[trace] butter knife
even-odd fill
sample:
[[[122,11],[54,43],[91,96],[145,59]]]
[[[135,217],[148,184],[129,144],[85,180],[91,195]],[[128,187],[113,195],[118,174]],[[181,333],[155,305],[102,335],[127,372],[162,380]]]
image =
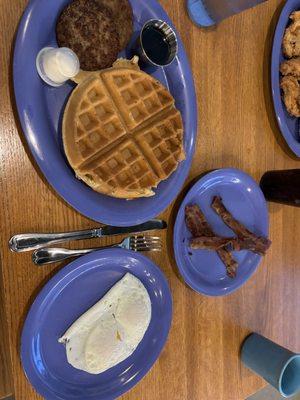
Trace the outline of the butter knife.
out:
[[[66,242],[66,241],[87,239],[96,238],[100,238],[105,236],[118,235],[132,233],[136,233],[148,231],[165,229],[167,227],[167,223],[162,220],[154,219],[138,225],[127,227],[120,227],[106,226],[99,228],[77,231],[57,233],[37,233],[17,234],[10,238],[9,245],[10,250],[14,252],[23,252],[33,250],[54,244]]]

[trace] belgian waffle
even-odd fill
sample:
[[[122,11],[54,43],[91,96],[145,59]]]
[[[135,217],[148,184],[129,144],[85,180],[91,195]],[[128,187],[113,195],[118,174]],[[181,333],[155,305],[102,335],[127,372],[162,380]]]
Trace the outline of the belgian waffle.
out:
[[[174,99],[164,86],[147,74],[137,70],[126,68],[111,68],[93,74],[81,82],[73,92],[70,97],[65,110],[63,122],[63,139],[65,151],[69,162],[77,176],[98,192],[116,197],[129,199],[154,195],[153,189],[163,180],[167,178],[177,167],[179,162],[185,158],[183,146],[183,129],[181,115],[174,105]]]

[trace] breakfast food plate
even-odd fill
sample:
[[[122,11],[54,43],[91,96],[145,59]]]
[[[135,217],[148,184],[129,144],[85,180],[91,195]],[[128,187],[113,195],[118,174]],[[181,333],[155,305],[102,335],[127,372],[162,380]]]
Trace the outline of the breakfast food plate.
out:
[[[214,234],[214,240],[219,240],[218,236],[228,238],[233,236],[233,230],[226,226],[220,217],[224,210],[218,215],[216,204],[221,199],[226,208],[235,219],[232,225],[243,224],[249,235],[256,235],[255,240],[263,240],[266,245],[265,252],[271,243],[267,240],[268,230],[268,213],[266,203],[262,192],[254,180],[244,172],[234,169],[223,169],[209,173],[199,180],[190,190],[183,201],[178,212],[175,223],[173,240],[175,256],[179,271],[187,284],[196,291],[203,294],[213,296],[221,296],[233,292],[246,282],[255,271],[261,259],[261,255],[248,250],[236,251],[229,254],[237,264],[236,273],[234,277],[228,275],[224,264],[216,251],[204,249],[195,249],[190,247],[192,235],[187,226],[187,206],[199,206],[203,214],[202,226],[207,230],[207,221]],[[195,223],[195,219],[190,222]],[[228,220],[228,216],[224,217]]]
[[[300,130],[299,119],[289,114],[283,101],[280,86],[280,78],[281,80],[280,67],[281,63],[286,60],[283,53],[282,46],[285,31],[291,22],[290,17],[291,13],[296,10],[300,10],[300,0],[288,0],[285,4],[280,15],[275,32],[273,43],[271,66],[271,86],[274,106],[278,125],[285,140],[290,148],[296,156],[300,157]]]
[[[195,93],[192,75],[184,48],[178,36],[178,54],[171,65],[151,71],[151,75],[162,83],[170,92],[175,99],[175,106],[181,113],[183,124],[185,159],[179,163],[178,167],[166,180],[162,181],[155,190],[155,196],[131,200],[121,199],[98,193],[81,180],[77,179],[65,156],[62,140],[62,118],[68,96],[74,88],[73,83],[67,83],[57,88],[49,87],[39,78],[35,66],[36,57],[41,48],[48,46],[57,46],[55,31],[57,19],[63,8],[68,4],[68,0],[58,0],[50,2],[46,0],[31,0],[24,14],[20,24],[16,40],[13,68],[15,94],[18,111],[24,133],[30,149],[47,180],[64,199],[77,210],[86,216],[94,220],[111,225],[124,226],[137,224],[150,219],[162,212],[177,195],[187,176],[192,160],[197,130],[197,111]],[[160,5],[154,0],[145,2],[140,0],[131,0],[134,18],[134,31],[131,41],[124,52],[119,55],[131,59],[137,36],[146,21],[154,18],[163,20],[172,25],[168,17]]]
[[[96,252],[80,258],[71,263],[58,272],[43,288],[33,303],[26,319],[21,338],[21,359],[27,377],[36,390],[46,399],[81,399],[92,400],[117,398],[135,385],[146,374],[158,357],[167,339],[172,317],[172,300],[168,283],[159,268],[144,256],[123,250],[110,249]],[[67,362],[66,351],[77,352],[80,359],[80,343],[70,331],[83,332],[80,337],[83,339],[88,322],[87,315],[100,314],[101,308],[96,303],[101,299],[110,307],[114,296],[118,302],[126,299],[125,293],[127,287],[141,299],[142,290],[138,291],[131,282],[139,280],[137,285],[143,286],[143,291],[148,293],[151,303],[151,314],[150,322],[142,339],[133,353],[123,361],[101,373],[93,371],[89,373],[74,367]],[[105,350],[111,339],[119,339],[110,334],[109,324],[101,324],[107,329],[97,333],[101,343],[106,339],[106,347],[100,351],[103,359]],[[124,314],[133,322],[143,319],[140,313],[134,313],[130,307]],[[92,340],[97,329],[90,334],[87,340]],[[101,360],[109,363],[113,353],[108,351],[110,354],[107,360]],[[59,338],[65,339],[66,345],[59,343]],[[71,362],[79,364],[76,355]],[[134,332],[138,332],[138,323],[135,323]],[[77,323],[74,330],[72,326],[75,320]],[[95,304],[97,308],[94,313],[92,308]],[[124,282],[131,275],[131,281]],[[137,305],[136,300],[130,304]]]

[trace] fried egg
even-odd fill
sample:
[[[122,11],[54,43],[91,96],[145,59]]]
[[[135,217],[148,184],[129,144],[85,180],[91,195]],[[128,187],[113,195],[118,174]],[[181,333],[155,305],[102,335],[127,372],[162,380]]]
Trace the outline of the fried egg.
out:
[[[120,363],[130,356],[135,350],[143,338],[151,319],[151,301],[148,293],[141,281],[130,273],[126,273],[124,277],[119,281],[105,294],[103,298],[99,301],[76,320],[59,340],[59,342],[65,344],[66,350],[67,360],[74,368],[79,369],[92,374],[99,374]]]

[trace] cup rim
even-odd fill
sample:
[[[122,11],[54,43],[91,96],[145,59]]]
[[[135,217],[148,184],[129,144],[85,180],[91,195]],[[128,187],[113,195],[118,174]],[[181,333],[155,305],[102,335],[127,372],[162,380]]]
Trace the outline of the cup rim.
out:
[[[300,354],[296,354],[292,356],[286,361],[286,362],[280,374],[278,385],[280,394],[281,394],[283,397],[288,398],[295,395],[298,391],[298,390],[293,392],[290,394],[285,393],[282,389],[282,382],[283,376],[287,368],[293,360],[299,358],[300,360]]]
[[[66,81],[59,83],[54,82],[46,76],[46,75],[43,71],[43,69],[39,62],[45,52],[51,50],[55,50],[56,48],[52,46],[47,46],[42,48],[41,48],[37,54],[35,62],[36,69],[39,76],[44,82],[53,87],[59,87],[63,85]]]
[[[139,36],[139,40],[142,52],[143,52],[143,56],[146,58],[149,63],[155,66],[160,67],[165,67],[169,65],[173,62],[176,57],[178,53],[178,44],[177,35],[175,31],[170,25],[170,24],[163,20],[155,18],[154,18],[147,20],[143,25],[140,31]],[[155,22],[162,23],[166,24],[168,27],[172,32],[174,36],[176,47],[176,52],[175,50],[174,55],[172,58],[168,63],[164,64],[158,64],[151,60],[148,56],[144,48],[142,40],[142,36],[145,28],[150,22]]]

